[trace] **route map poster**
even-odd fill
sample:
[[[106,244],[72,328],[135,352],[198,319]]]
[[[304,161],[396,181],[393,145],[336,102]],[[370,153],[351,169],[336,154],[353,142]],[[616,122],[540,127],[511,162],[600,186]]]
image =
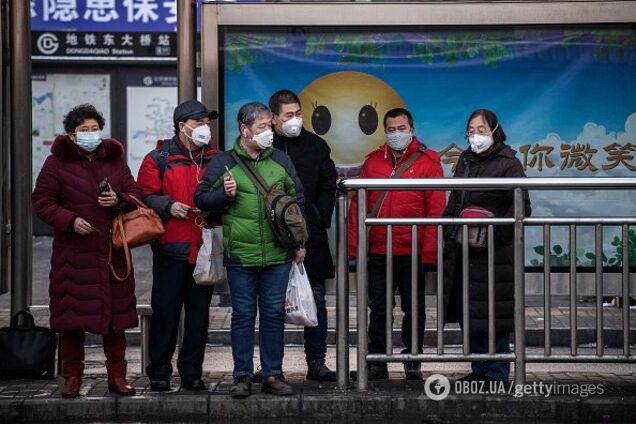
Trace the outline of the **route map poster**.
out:
[[[110,85],[110,74],[51,74],[33,75],[32,80],[32,173],[33,187],[46,158],[50,154],[50,150],[56,135],[65,134],[63,126],[63,119],[70,109],[78,105],[90,102],[103,114],[106,122],[102,133],[104,137],[109,137],[111,132]]]

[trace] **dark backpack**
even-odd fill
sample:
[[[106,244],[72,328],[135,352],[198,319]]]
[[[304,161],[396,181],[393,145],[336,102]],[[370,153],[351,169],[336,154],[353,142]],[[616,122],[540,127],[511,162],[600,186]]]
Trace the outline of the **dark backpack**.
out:
[[[295,197],[289,195],[275,187],[269,187],[255,168],[240,157],[233,150],[232,155],[236,162],[255,185],[263,198],[266,212],[270,226],[279,243],[283,247],[297,247],[302,245],[307,241],[308,233],[304,217]]]

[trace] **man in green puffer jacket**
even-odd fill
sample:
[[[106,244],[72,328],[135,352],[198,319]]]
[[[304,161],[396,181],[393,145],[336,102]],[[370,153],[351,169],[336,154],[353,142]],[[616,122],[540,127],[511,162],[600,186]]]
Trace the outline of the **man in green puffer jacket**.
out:
[[[259,339],[263,380],[262,389],[266,392],[279,395],[292,395],[292,388],[282,379],[282,367],[284,324],[284,304],[291,260],[302,261],[306,252],[303,245],[290,250],[279,245],[266,216],[263,199],[255,186],[228,151],[214,156],[195,194],[195,203],[201,209],[221,216],[223,225],[224,263],[226,267],[232,302],[232,317],[231,332],[234,367],[233,375],[234,383],[230,393],[234,397],[245,397],[251,395],[251,381],[253,374],[254,327],[258,304],[260,320]],[[272,147],[273,135],[271,128],[272,115],[268,107],[260,103],[249,103],[241,107],[238,116],[239,136],[232,150],[255,167],[270,187],[276,186],[290,195],[295,196],[300,207],[304,209],[304,199],[302,187],[290,158],[283,152]]]

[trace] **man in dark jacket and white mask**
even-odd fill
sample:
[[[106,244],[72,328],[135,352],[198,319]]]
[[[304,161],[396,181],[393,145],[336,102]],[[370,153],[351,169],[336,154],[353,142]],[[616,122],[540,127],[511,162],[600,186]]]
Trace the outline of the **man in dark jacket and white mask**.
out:
[[[335,269],[329,247],[327,234],[335,204],[335,196],[337,175],[334,163],[330,157],[330,150],[327,144],[322,138],[311,132],[305,130],[302,125],[302,117],[300,100],[296,94],[288,90],[280,90],[272,95],[269,101],[269,107],[273,113],[274,147],[284,151],[291,157],[305,191],[307,225],[309,233],[304,264],[310,280],[317,308],[318,327],[304,327],[305,351],[308,368],[307,379],[323,381],[336,381],[336,374],[325,365],[327,326],[327,316],[325,296],[325,279],[334,277]]]

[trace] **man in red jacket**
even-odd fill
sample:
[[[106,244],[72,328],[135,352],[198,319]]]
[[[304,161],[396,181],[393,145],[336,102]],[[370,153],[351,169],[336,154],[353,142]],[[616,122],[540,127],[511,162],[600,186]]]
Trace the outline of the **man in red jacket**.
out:
[[[192,276],[202,238],[201,226],[205,221],[194,205],[194,192],[206,171],[208,164],[217,151],[209,145],[211,137],[209,122],[218,116],[217,112],[208,110],[205,105],[195,100],[188,100],[178,105],[173,112],[174,135],[171,139],[159,140],[156,148],[146,155],[139,170],[138,183],[144,193],[144,200],[163,220],[166,231],[160,240],[152,244],[153,252],[153,282],[151,298],[153,313],[150,321],[149,336],[149,353],[150,361],[146,369],[153,391],[167,391],[171,389],[170,380],[172,373],[171,360],[175,349],[180,316],[183,307],[185,312],[183,342],[180,347],[177,365],[182,387],[189,390],[205,390],[205,384],[202,379],[202,370],[209,323],[209,308],[213,290],[212,286],[197,285]]]
[[[368,154],[361,171],[360,178],[390,178],[397,174],[399,178],[443,178],[443,173],[439,156],[418,141],[413,134],[413,118],[408,110],[401,108],[389,110],[384,117],[386,144]],[[368,283],[369,302],[371,310],[369,328],[369,353],[386,353],[385,319],[386,315],[386,226],[375,226],[369,232]],[[386,218],[440,217],[445,208],[446,199],[444,191],[401,191],[369,191],[367,197],[367,210],[370,215]],[[402,353],[411,353],[411,303],[411,226],[393,226],[393,290],[399,289],[402,309],[405,313],[402,325],[402,339],[405,347]],[[421,259],[418,271],[418,342],[418,353],[422,353],[425,319],[424,264],[436,264],[437,248],[437,227],[420,227],[418,229],[418,255]],[[355,257],[357,245],[357,200],[354,195],[349,212],[349,257]],[[388,378],[387,364],[369,364],[369,379],[381,379]],[[404,362],[406,379],[421,380],[420,362]]]

